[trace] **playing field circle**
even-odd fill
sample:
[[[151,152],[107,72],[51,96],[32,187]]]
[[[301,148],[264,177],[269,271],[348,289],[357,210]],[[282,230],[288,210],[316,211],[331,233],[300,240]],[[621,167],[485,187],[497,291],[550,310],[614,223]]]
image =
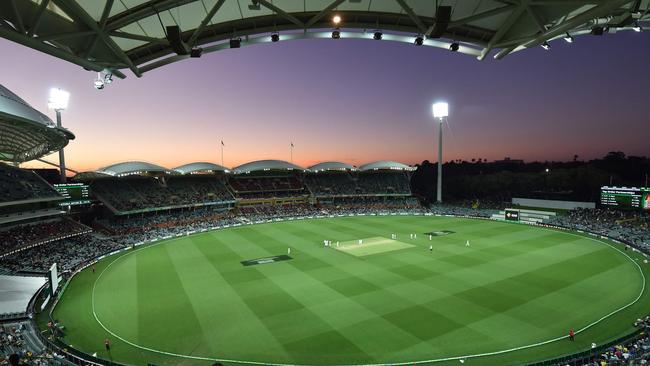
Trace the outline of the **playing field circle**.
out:
[[[66,340],[81,350],[131,364],[145,364],[153,358],[160,364],[189,364],[216,359],[266,363],[313,365],[332,364],[389,364],[462,358],[539,347],[538,357],[571,349],[564,338],[569,329],[579,330],[624,314],[631,322],[638,314],[632,312],[636,301],[644,297],[645,277],[637,259],[626,251],[590,237],[536,227],[483,220],[416,216],[361,217],[302,220],[243,226],[172,239],[113,256],[98,264],[97,272],[83,271],[69,286],[54,314],[67,328]],[[588,341],[608,339],[629,328],[627,323],[620,329],[612,327],[612,334],[590,334]],[[115,343],[110,355],[103,353],[98,340],[108,337]],[[447,235],[431,236],[424,233],[450,231]]]

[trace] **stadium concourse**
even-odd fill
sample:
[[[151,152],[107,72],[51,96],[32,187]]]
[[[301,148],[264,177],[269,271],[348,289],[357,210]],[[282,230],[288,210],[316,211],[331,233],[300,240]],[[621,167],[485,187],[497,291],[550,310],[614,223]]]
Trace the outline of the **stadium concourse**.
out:
[[[263,222],[285,218],[378,214],[426,214],[490,218],[509,204],[501,202],[483,202],[479,205],[470,201],[424,207],[410,194],[409,181],[412,168],[402,164],[384,161],[368,164],[357,168],[341,163],[328,162],[305,168],[281,161],[257,161],[231,169],[208,163],[195,163],[172,169],[141,162],[132,162],[113,165],[95,172],[78,174],[74,180],[90,186],[92,204],[67,210],[57,209],[63,197],[45,181],[31,171],[0,164],[0,178],[3,182],[2,205],[4,210],[0,232],[1,274],[18,276],[46,276],[53,262],[58,264],[64,282],[76,271],[104,255],[143,243],[218,227]],[[93,358],[77,353],[70,353],[56,345],[56,330],[49,337],[41,336],[36,325],[27,318],[35,311],[33,301],[23,313],[3,314],[7,320],[0,330],[3,362],[8,362],[10,354],[18,354],[24,364],[41,365],[58,365]],[[545,224],[595,233],[618,240],[643,251],[650,251],[650,235],[647,217],[630,212],[618,212],[596,209],[582,209],[551,217]],[[604,365],[643,364],[650,358],[650,339],[641,333],[624,343],[611,345],[575,363]],[[648,321],[640,320],[636,324],[640,330],[648,326]],[[55,330],[59,325],[55,323],[49,326]]]

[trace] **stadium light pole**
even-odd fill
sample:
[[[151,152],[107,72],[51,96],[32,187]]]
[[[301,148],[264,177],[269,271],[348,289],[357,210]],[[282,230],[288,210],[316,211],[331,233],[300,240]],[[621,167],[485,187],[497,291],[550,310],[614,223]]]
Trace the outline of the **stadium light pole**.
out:
[[[448,115],[448,103],[444,102],[437,102],[433,104],[432,108],[434,119],[438,119],[439,123],[438,144],[438,164],[437,187],[437,202],[440,203],[442,202],[442,134],[443,124]]]
[[[55,110],[56,114],[57,126],[58,128],[62,128],[61,116],[61,111],[67,109],[70,94],[62,89],[56,88],[51,88],[48,103],[48,107]],[[66,176],[65,159],[63,146],[59,151],[59,164],[61,179],[61,183],[66,183]]]

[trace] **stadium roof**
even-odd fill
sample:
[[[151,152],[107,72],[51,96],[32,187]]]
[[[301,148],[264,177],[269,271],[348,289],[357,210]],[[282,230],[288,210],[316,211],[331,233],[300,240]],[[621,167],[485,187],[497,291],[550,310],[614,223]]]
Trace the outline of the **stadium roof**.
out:
[[[68,144],[69,140],[74,139],[74,135],[66,129],[58,128],[52,120],[32,107],[19,97],[4,86],[0,85],[0,160],[20,163],[38,158],[59,150]]]
[[[87,172],[81,172],[76,174],[73,178],[73,180],[83,181],[86,180],[92,180],[102,178],[111,177],[111,175],[109,174],[98,171],[89,171]]]
[[[137,161],[132,161],[128,162],[124,162],[115,164],[99,169],[97,173],[102,173],[107,174],[113,176],[119,176],[134,175],[154,172],[171,173],[170,170],[161,166],[145,162]]]
[[[383,32],[382,40],[414,43],[416,36],[424,37],[422,45],[448,49],[453,41],[460,43],[457,51],[483,59],[492,52],[497,59],[513,52],[541,45],[545,42],[564,37],[568,33],[573,36],[587,34],[595,27],[603,27],[609,33],[632,28],[636,22],[650,22],[650,0],[554,0],[371,0],[120,0],[0,0],[0,36],[95,71],[109,70],[119,77],[125,77],[119,70],[129,68],[136,76],[161,66],[191,57],[191,49],[195,49],[193,56],[230,48],[230,39],[241,39],[241,46],[271,42],[269,34],[278,32],[280,41],[310,38],[332,38],[332,30],[337,26],[341,29],[340,38],[372,39],[376,29]],[[341,16],[341,23],[335,26],[332,21],[334,13]],[[177,26],[181,29],[176,38],[170,26]]]
[[[173,170],[182,174],[188,174],[202,172],[217,172],[215,171],[229,172],[229,170],[223,166],[212,163],[206,162],[194,162],[196,163],[191,163],[179,166],[173,169]]]
[[[407,165],[398,162],[390,161],[377,161],[370,163],[366,164],[359,167],[359,171],[385,170],[415,170],[415,168],[410,167]]]
[[[353,166],[345,163],[339,162],[323,162],[314,165],[308,168],[309,171],[316,172],[320,171],[341,170],[354,170]]]
[[[289,162],[278,160],[260,160],[243,164],[233,169],[234,173],[238,174],[258,171],[277,170],[298,170],[302,171],[305,169]]]

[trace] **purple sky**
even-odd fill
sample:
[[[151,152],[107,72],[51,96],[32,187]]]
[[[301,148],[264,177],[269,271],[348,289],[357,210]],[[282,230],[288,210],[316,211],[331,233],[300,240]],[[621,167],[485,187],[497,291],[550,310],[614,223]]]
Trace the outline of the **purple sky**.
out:
[[[304,166],[331,159],[358,165],[375,160],[395,160],[411,164],[427,159],[437,161],[431,102],[443,98],[450,103],[449,127],[445,131],[445,160],[481,158],[500,159],[507,156],[529,160],[571,160],[576,153],[583,159],[599,157],[612,150],[621,150],[630,155],[650,155],[647,133],[650,122],[650,98],[646,90],[650,82],[650,34],[627,32],[614,35],[577,37],[573,45],[554,40],[550,53],[538,48],[515,53],[500,61],[489,59],[479,62],[475,58],[438,49],[384,41],[352,40],[302,40],[261,45],[217,52],[159,68],[138,79],[127,71],[128,77],[98,91],[91,86],[95,73],[0,38],[0,82],[40,110],[55,118],[46,106],[49,87],[58,86],[71,92],[70,106],[63,116],[63,123],[78,136],[66,149],[68,165],[73,169],[90,170],[124,160],[144,160],[171,167],[194,161],[220,162],[219,140],[225,140],[225,166],[233,166],[256,159],[290,159],[289,142],[294,141],[294,162]],[[47,159],[57,162],[54,154]]]

